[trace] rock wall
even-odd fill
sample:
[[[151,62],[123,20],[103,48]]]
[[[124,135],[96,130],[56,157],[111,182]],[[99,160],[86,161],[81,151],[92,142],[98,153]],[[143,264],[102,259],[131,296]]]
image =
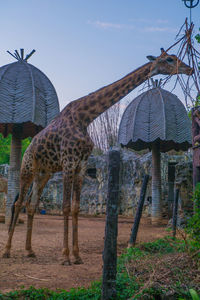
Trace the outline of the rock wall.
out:
[[[150,152],[142,156],[131,151],[121,150],[120,190],[119,201],[119,213],[128,216],[135,214],[140,194],[144,174],[148,174],[150,175],[144,207],[144,213],[147,217],[151,212],[151,163],[152,157]],[[89,214],[93,215],[104,214],[106,210],[107,184],[108,180],[107,159],[107,155],[97,156],[91,155],[88,161],[87,171],[81,194],[80,208],[81,214]],[[169,163],[173,162],[177,163],[176,168],[176,182],[180,184],[181,188],[180,195],[180,203],[182,207],[191,206],[192,182],[192,155],[187,153],[183,155],[175,155],[161,154],[162,196],[164,212],[167,215],[168,205],[168,167]],[[62,173],[57,173],[48,183],[44,190],[41,200],[42,206],[48,211],[61,212],[62,204]]]
[[[131,151],[121,150],[120,190],[119,207],[119,213],[125,215],[134,215],[136,209],[140,194],[141,187],[144,174],[149,174],[150,176],[149,182],[146,195],[144,211],[145,215],[150,215],[151,205],[151,154],[150,152],[142,156]],[[108,180],[107,159],[107,155],[97,156],[91,155],[88,161],[87,171],[82,190],[81,195],[80,210],[82,214],[89,214],[93,215],[104,214],[106,209],[107,185]],[[176,182],[181,185],[181,190],[180,195],[181,201],[181,205],[186,208],[191,206],[192,180],[192,167],[191,154],[187,154],[181,155],[174,155],[162,154],[161,157],[162,195],[164,210],[167,214],[168,188],[168,166],[171,161],[177,163],[176,168]],[[40,209],[44,209],[48,212],[53,213],[62,213],[62,172],[55,174],[49,181],[46,186],[41,197]],[[0,173],[7,177],[8,170],[8,166],[3,164],[0,168]],[[0,197],[0,203],[2,202]]]

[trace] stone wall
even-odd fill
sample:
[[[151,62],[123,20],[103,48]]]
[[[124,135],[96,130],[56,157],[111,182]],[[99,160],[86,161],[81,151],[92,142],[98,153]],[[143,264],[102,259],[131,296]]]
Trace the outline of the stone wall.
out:
[[[149,174],[150,176],[146,197],[144,211],[146,215],[150,215],[151,203],[151,154],[150,152],[142,156],[131,151],[121,150],[121,159],[119,213],[125,215],[133,215],[136,209],[140,194],[141,187],[144,174]],[[91,155],[88,161],[88,166],[81,194],[80,210],[82,214],[89,214],[93,215],[104,214],[106,209],[107,184],[108,180],[107,159],[107,155],[97,156]],[[181,191],[180,196],[182,206],[186,207],[191,205],[191,201],[192,185],[192,167],[191,154],[187,154],[181,155],[174,155],[162,154],[161,157],[162,194],[163,203],[166,212],[167,208],[168,192],[168,166],[169,162],[177,162],[176,169],[176,180],[181,186]],[[44,209],[48,212],[53,213],[62,213],[62,173],[56,173],[49,181],[46,186],[41,197],[40,209]],[[0,167],[0,173],[7,176],[8,166],[4,165]]]
[[[144,175],[149,173],[150,177],[147,189],[144,211],[145,215],[150,215],[151,207],[151,152],[148,153],[142,156],[131,151],[121,150],[120,190],[119,207],[119,213],[128,216],[135,214],[140,194],[142,182]],[[89,214],[93,215],[104,214],[106,210],[107,184],[108,180],[107,159],[107,155],[100,156],[90,156],[86,174],[81,194],[80,209],[82,214]],[[161,154],[162,195],[164,210],[167,214],[168,188],[168,166],[169,162],[176,162],[176,181],[181,185],[180,198],[183,200],[179,202],[185,206],[191,203],[192,183],[192,168],[191,155],[187,153],[183,155],[175,155]],[[41,200],[44,209],[48,211],[61,212],[62,204],[62,173],[57,173],[48,183],[44,190]]]

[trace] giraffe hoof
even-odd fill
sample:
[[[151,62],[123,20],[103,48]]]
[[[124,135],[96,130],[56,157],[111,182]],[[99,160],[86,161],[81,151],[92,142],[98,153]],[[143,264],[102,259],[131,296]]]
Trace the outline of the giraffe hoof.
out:
[[[27,255],[27,257],[30,257],[35,258],[36,256],[34,252],[29,252]]]
[[[4,258],[10,258],[10,253],[9,252],[5,252],[2,256]]]
[[[79,265],[79,264],[83,264],[83,262],[81,258],[79,256],[78,259],[77,257],[73,263]]]
[[[70,260],[68,259],[64,260],[61,264],[61,265],[70,266],[71,264]]]

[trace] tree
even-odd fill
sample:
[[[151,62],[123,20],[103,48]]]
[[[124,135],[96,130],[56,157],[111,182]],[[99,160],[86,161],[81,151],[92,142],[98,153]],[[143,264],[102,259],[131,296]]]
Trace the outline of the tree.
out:
[[[88,132],[90,136],[94,143],[95,147],[94,152],[98,154],[105,152],[106,152],[111,148],[117,144],[119,123],[121,118],[121,114],[122,114],[120,105],[121,104],[117,103],[107,110],[91,123],[88,128]]]
[[[10,133],[8,136],[9,137],[4,138],[2,134],[0,134],[0,164],[9,164],[10,158],[11,143],[11,139],[12,137]],[[30,143],[31,142],[31,138],[27,138],[22,141],[22,158],[26,149]]]

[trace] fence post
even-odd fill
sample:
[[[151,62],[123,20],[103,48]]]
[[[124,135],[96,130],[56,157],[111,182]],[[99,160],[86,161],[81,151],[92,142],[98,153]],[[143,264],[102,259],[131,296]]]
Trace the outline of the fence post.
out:
[[[108,158],[109,159],[108,166],[108,192],[107,197],[106,220],[105,235],[103,257],[103,271],[102,294],[102,300],[116,299],[116,283],[117,261],[117,244],[118,222],[118,209],[119,187],[119,182],[120,160],[120,152],[115,150],[110,150]]]
[[[176,235],[177,220],[178,206],[179,193],[179,189],[176,189],[174,201],[173,208],[173,217],[172,222],[173,234],[174,239]]]
[[[143,206],[145,198],[148,181],[149,179],[149,175],[145,175],[143,181],[140,194],[140,198],[139,200],[137,209],[134,222],[132,229],[131,235],[130,238],[128,247],[130,247],[134,246],[136,241],[137,235],[138,230],[140,221],[142,214]]]

